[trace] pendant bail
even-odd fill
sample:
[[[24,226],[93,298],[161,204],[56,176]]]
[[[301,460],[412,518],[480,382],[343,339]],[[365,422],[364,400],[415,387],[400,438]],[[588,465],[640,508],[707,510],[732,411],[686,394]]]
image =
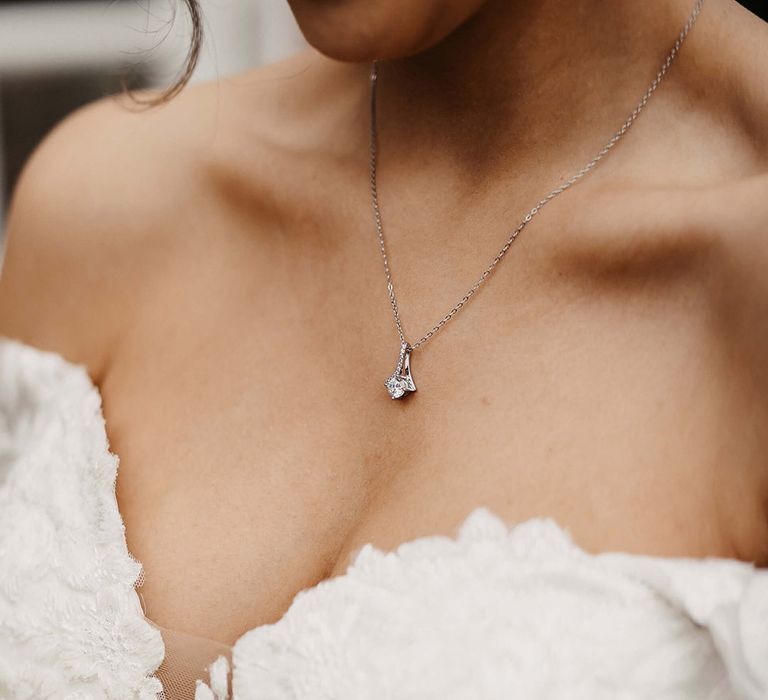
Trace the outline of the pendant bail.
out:
[[[384,383],[392,399],[400,399],[417,390],[411,373],[410,364],[410,356],[413,349],[407,342],[402,342],[396,368],[394,372]]]

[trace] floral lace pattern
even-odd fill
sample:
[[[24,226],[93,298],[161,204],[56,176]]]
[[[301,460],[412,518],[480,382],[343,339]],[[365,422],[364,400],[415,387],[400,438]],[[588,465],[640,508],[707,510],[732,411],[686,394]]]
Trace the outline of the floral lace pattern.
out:
[[[114,492],[118,459],[108,451],[100,398],[84,369],[64,362],[60,357],[5,340],[0,343],[0,576],[0,697],[15,700],[61,698],[104,698],[154,700],[162,688],[159,680],[151,676],[165,654],[161,636],[145,619],[134,586],[140,582],[142,566],[128,553]]]
[[[446,700],[519,698],[557,700],[719,700],[768,698],[768,573],[735,561],[665,559],[617,554],[589,555],[574,545],[568,535],[551,520],[533,519],[510,529],[489,511],[477,508],[463,524],[457,538],[431,537],[408,542],[389,554],[365,545],[346,574],[299,594],[286,615],[277,624],[248,631],[234,646],[234,692],[239,700],[381,700]]]
[[[512,528],[480,507],[467,518],[456,537],[423,537],[388,553],[366,545],[345,574],[299,593],[281,621],[245,632],[232,649],[232,669],[224,656],[212,665],[209,682],[198,681],[194,700],[487,700],[518,698],[529,700],[702,700],[768,700],[768,571],[725,559],[667,559],[619,554],[588,555],[554,522],[537,518]],[[109,452],[99,394],[83,367],[10,339],[0,339],[0,699],[153,700],[163,689],[155,673],[166,654],[160,632],[144,616],[135,586],[142,581],[141,564],[129,555],[114,489],[119,460]]]

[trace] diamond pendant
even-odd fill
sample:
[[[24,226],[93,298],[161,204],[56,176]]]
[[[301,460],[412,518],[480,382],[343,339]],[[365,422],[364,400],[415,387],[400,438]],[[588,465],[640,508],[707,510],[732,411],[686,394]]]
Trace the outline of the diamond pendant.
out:
[[[410,356],[412,349],[408,344],[402,343],[396,368],[394,372],[384,383],[392,399],[400,399],[417,390],[411,374],[410,367]]]

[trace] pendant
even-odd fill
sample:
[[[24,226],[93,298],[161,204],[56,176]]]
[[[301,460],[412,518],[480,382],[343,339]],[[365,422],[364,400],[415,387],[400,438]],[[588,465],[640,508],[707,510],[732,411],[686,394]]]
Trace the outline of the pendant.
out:
[[[394,372],[384,383],[392,399],[400,399],[417,390],[411,374],[410,367],[410,355],[413,349],[406,343],[402,343],[396,368]]]

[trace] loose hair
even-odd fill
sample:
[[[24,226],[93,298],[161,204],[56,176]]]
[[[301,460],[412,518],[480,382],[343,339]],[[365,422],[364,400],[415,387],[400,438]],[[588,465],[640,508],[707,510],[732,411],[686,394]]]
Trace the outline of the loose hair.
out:
[[[188,83],[192,76],[198,62],[203,40],[202,12],[198,0],[184,0],[189,13],[192,27],[190,43],[189,47],[181,73],[174,84],[170,87],[161,95],[160,100],[162,102],[168,101],[177,95]]]
[[[183,0],[190,17],[191,33],[189,47],[182,66],[174,82],[156,96],[147,98],[138,96],[128,84],[129,80],[123,79],[124,90],[128,95],[135,105],[142,107],[155,107],[170,101],[180,93],[189,82],[198,63],[203,42],[203,18],[199,0]]]

